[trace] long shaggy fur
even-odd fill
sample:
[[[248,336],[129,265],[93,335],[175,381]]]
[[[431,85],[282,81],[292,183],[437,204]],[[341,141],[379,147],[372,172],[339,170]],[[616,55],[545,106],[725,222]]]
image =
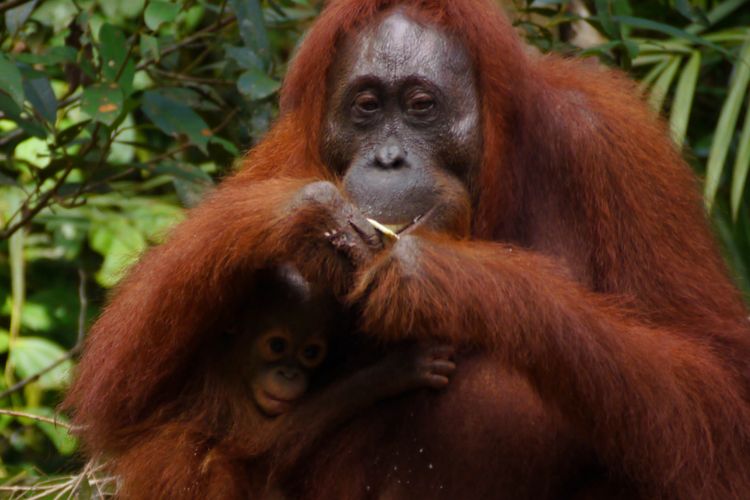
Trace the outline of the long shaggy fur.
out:
[[[190,428],[215,428],[211,411],[190,411],[191,406],[242,407],[233,388],[213,387],[203,403],[183,399],[185,381],[196,379],[195,361],[216,336],[216,326],[241,297],[256,270],[280,260],[294,260],[346,291],[345,274],[320,246],[298,243],[323,228],[313,213],[291,220],[286,211],[300,187],[312,180],[333,178],[320,161],[319,144],[328,73],[338,42],[396,4],[421,21],[437,24],[463,41],[473,57],[483,113],[484,160],[474,182],[473,238],[462,242],[421,234],[405,238],[361,272],[348,299],[361,305],[362,331],[383,342],[442,336],[473,349],[459,361],[459,373],[446,394],[417,396],[382,404],[340,431],[305,464],[288,486],[293,495],[311,498],[415,497],[477,498],[612,497],[617,494],[650,498],[750,498],[750,323],[741,298],[730,281],[707,225],[694,178],[658,121],[636,95],[635,85],[617,72],[560,57],[529,55],[492,0],[332,0],[296,55],[282,90],[282,116],[264,141],[245,158],[242,169],[224,183],[176,229],[167,243],[148,252],[117,289],[91,334],[67,402],[89,453],[109,457],[132,478],[168,476],[170,483],[192,484],[195,458],[169,442],[183,443],[169,423],[188,419]],[[151,432],[166,424],[166,435]],[[294,228],[307,227],[307,236]]]

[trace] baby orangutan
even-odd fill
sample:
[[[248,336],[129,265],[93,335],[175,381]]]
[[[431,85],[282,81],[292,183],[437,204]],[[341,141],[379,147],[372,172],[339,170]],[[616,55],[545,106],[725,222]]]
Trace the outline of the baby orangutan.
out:
[[[292,266],[283,266],[259,280],[256,288],[259,292],[239,327],[232,329],[214,345],[205,347],[212,353],[201,357],[209,360],[188,377],[185,390],[189,396],[178,400],[191,402],[189,406],[179,408],[181,419],[156,423],[141,436],[134,436],[135,444],[114,460],[113,470],[121,479],[119,496],[123,498],[179,498],[184,499],[283,498],[283,486],[292,469],[325,435],[378,401],[417,389],[446,387],[455,366],[451,359],[452,347],[416,345],[393,353],[366,367],[309,391],[311,380],[326,360],[329,338],[339,317],[335,302],[312,288]],[[173,407],[164,414],[174,415]]]

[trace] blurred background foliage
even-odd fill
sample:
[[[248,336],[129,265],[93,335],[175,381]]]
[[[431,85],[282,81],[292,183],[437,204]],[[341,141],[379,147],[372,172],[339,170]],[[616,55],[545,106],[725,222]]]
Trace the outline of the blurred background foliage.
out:
[[[318,0],[0,0],[0,364],[0,492],[0,496],[99,496],[113,487],[110,479],[99,477],[95,466],[84,467],[75,455],[76,443],[67,434],[65,417],[54,412],[87,328],[103,304],[107,292],[148,245],[155,244],[231,168],[236,158],[260,139],[277,113],[276,94],[293,50],[322,7]],[[746,189],[750,158],[750,116],[748,96],[750,77],[750,0],[536,0],[503,2],[519,31],[540,51],[595,57],[632,74],[652,108],[669,122],[674,140],[705,182],[705,203],[735,279],[747,294],[750,290],[750,205]],[[57,475],[30,486],[48,473]]]

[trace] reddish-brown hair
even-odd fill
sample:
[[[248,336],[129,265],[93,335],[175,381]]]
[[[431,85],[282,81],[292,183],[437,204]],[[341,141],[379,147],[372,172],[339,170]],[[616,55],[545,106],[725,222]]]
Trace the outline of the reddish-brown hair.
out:
[[[454,495],[491,497],[498,484],[527,490],[540,480],[546,488],[567,465],[552,461],[551,470],[529,467],[510,479],[502,474],[518,465],[517,456],[535,465],[555,456],[571,457],[559,434],[573,440],[582,434],[588,452],[605,467],[604,479],[618,478],[648,497],[747,498],[750,491],[750,325],[744,303],[728,275],[705,218],[695,178],[671,142],[665,126],[641,100],[633,83],[616,71],[551,55],[529,55],[493,0],[333,0],[300,47],[282,89],[280,118],[266,138],[244,158],[241,170],[221,184],[174,232],[167,243],[148,252],[118,287],[110,303],[92,329],[76,380],[66,400],[91,454],[110,454],[116,462],[138,446],[160,449],[165,436],[148,437],[154,423],[213,429],[218,425],[205,413],[221,403],[242,412],[234,390],[215,390],[197,403],[182,395],[183,379],[202,376],[193,370],[259,269],[286,259],[333,288],[354,282],[361,329],[382,341],[442,338],[479,348],[479,354],[458,369],[468,377],[428,411],[416,412],[393,443],[382,443],[387,408],[378,406],[321,446],[299,484],[309,496],[351,498],[372,479],[383,494],[389,475],[372,465],[367,444],[397,451],[412,448],[410,438],[425,429],[438,448],[450,442],[456,455],[436,452],[431,459],[451,475]],[[397,5],[419,21],[434,23],[463,42],[474,61],[482,112],[484,159],[474,182],[473,238],[461,242],[429,234],[406,236],[346,281],[339,259],[322,239],[325,221],[303,210],[289,212],[290,204],[310,181],[336,178],[322,165],[319,149],[328,74],[337,48],[361,27]],[[181,462],[172,449],[151,456],[151,465],[179,485],[185,478],[192,456]],[[538,427],[516,408],[532,408],[552,433],[536,441]],[[476,429],[496,431],[507,448],[486,450],[486,436]],[[475,424],[457,439],[450,431],[469,415]],[[426,489],[434,485],[431,472],[415,476]],[[517,372],[521,385],[510,380],[508,370]],[[515,400],[502,399],[511,384]],[[508,435],[526,435],[514,445]]]

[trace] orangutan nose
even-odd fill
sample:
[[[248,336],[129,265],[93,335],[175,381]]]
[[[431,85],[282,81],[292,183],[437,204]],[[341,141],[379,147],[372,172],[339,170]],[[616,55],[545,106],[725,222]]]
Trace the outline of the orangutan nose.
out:
[[[405,159],[406,155],[400,142],[394,137],[392,136],[387,139],[385,143],[378,148],[375,155],[375,162],[378,167],[390,169],[393,168],[398,168],[405,165]]]

